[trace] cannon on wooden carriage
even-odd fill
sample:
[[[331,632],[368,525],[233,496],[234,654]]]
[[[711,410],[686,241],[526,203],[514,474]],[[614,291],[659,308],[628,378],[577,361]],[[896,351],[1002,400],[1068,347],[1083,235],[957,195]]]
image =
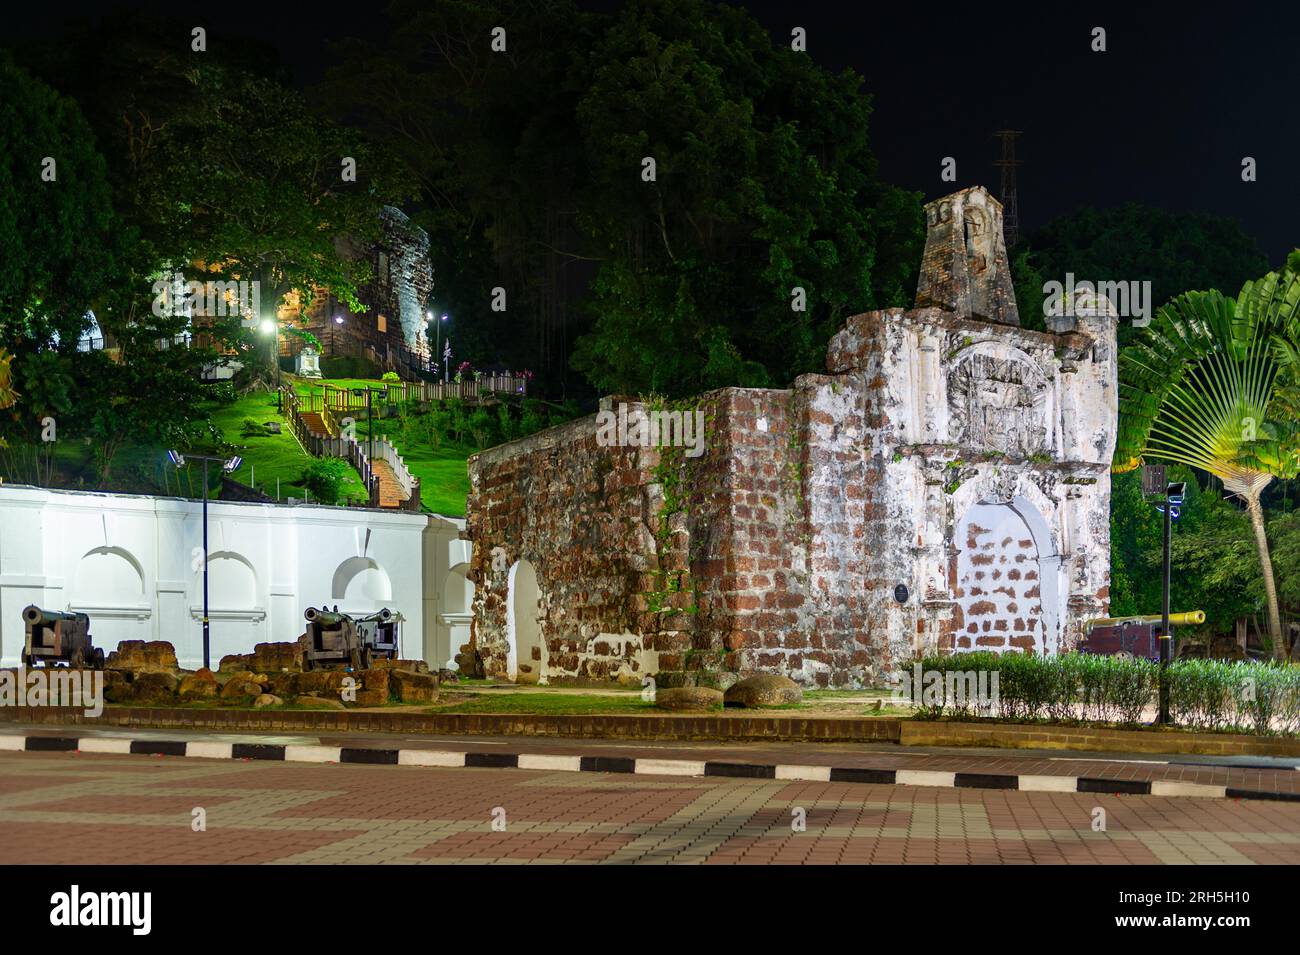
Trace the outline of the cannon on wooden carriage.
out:
[[[1160,614],[1115,618],[1095,618],[1087,622],[1085,638],[1077,646],[1078,652],[1099,655],[1107,655],[1130,659],[1146,659],[1157,663],[1160,659],[1159,634],[1162,621]],[[1193,626],[1205,623],[1205,613],[1199,610],[1181,613],[1171,613],[1169,619],[1171,639],[1177,626]]]
[[[303,656],[303,670],[311,670],[319,665],[345,663],[357,670],[368,669],[376,657],[397,658],[400,616],[385,608],[368,615],[355,618],[348,614],[339,612],[336,605],[334,609],[309,607],[305,612],[309,644]]]
[[[98,670],[103,670],[105,660],[103,649],[94,648],[90,631],[90,620],[86,614],[47,610],[31,604],[22,611],[25,628],[25,644],[20,659],[24,668],[40,663],[50,666],[60,662],[77,669],[89,666]]]

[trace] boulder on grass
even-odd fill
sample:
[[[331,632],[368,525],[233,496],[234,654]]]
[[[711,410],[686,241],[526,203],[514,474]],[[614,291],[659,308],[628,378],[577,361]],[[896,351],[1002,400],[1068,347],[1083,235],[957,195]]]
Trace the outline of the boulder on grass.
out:
[[[655,706],[660,709],[676,711],[702,711],[715,710],[723,706],[723,693],[716,689],[705,687],[681,687],[655,691]]]
[[[174,674],[167,672],[138,672],[133,682],[135,702],[166,704],[175,702],[176,694],[180,682]]]
[[[202,668],[193,673],[185,675],[180,682],[178,690],[179,697],[183,700],[200,700],[213,699],[218,695],[220,688],[215,675],[208,668]]]
[[[254,701],[254,706],[257,708],[273,705],[279,705],[284,702],[281,698],[272,694],[262,693]]]
[[[225,683],[220,692],[220,697],[224,700],[236,700],[248,697],[256,698],[264,693],[261,683],[247,679],[239,678],[232,678]]]
[[[272,673],[288,670],[301,670],[302,650],[296,642],[258,643],[256,644],[248,662],[250,668],[258,672]]]
[[[109,653],[105,666],[108,669],[127,670],[139,672],[173,672],[179,669],[174,647],[169,641],[159,641],[128,640],[120,642],[117,649]]]
[[[787,677],[773,674],[757,674],[736,683],[725,691],[725,705],[758,708],[797,704],[802,701],[802,689],[792,680]]]
[[[405,670],[390,670],[390,687],[394,696],[401,702],[408,703],[437,701],[439,693],[439,686],[437,678],[427,673],[418,673]]]
[[[355,699],[356,706],[373,707],[382,706],[388,703],[389,698],[389,694],[387,690],[367,689],[356,690]]]
[[[308,694],[297,698],[296,702],[303,706],[315,709],[345,709],[344,704],[338,699]]]
[[[299,694],[324,694],[333,695],[338,693],[342,687],[345,679],[351,675],[342,671],[334,670],[314,670],[301,673],[293,674],[291,682],[292,692]]]

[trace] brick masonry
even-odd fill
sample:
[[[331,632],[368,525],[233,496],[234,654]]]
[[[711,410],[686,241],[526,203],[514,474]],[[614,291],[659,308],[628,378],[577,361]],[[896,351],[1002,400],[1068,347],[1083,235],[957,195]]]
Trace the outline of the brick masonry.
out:
[[[923,652],[985,649],[1052,654],[1073,646],[1089,618],[1107,610],[1109,580],[1109,468],[1117,409],[1114,318],[1084,315],[1058,334],[1019,328],[1001,234],[1001,207],[980,188],[927,205],[930,229],[915,310],[887,309],[851,317],[829,345],[826,374],[801,375],[789,389],[721,389],[668,409],[614,396],[601,402],[606,414],[703,413],[705,446],[698,456],[668,442],[602,442],[600,414],[471,457],[466,536],[473,541],[474,642],[491,677],[537,681],[639,681],[654,674],[774,672],[811,687],[873,685]]]

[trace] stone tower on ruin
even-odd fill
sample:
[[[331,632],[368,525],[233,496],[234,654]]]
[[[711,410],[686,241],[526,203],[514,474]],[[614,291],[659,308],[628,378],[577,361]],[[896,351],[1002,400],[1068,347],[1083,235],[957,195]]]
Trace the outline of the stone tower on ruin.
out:
[[[927,234],[916,298],[916,308],[936,307],[962,315],[1009,325],[1020,325],[1004,239],[1002,205],[982,187],[972,187],[929,203],[925,207]]]

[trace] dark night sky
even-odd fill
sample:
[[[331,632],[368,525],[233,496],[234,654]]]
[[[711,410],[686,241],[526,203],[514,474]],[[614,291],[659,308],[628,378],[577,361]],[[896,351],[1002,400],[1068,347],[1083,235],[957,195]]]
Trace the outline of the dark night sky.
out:
[[[942,156],[957,158],[958,187],[981,182],[997,192],[995,128],[1021,129],[1019,191],[1022,227],[1029,230],[1080,205],[1109,206],[1132,200],[1170,208],[1218,213],[1238,218],[1276,263],[1300,242],[1300,129],[1293,108],[1300,81],[1300,3],[1148,4],[957,3],[791,2],[753,0],[744,4],[783,43],[794,25],[807,28],[810,54],[826,67],[857,69],[875,99],[873,143],[885,179],[934,197],[956,188],[938,178]],[[133,5],[172,19],[194,8],[194,21],[216,31],[256,36],[278,48],[299,82],[313,82],[327,63],[326,41],[348,35],[378,38],[385,28],[381,2],[341,6],[240,0],[190,5],[174,0]],[[6,32],[18,40],[56,36],[62,20],[99,11],[107,4],[66,0],[6,11]],[[1242,156],[1258,160],[1258,182],[1243,183],[1240,175]],[[1091,52],[1091,29],[1106,28],[1108,52]],[[611,0],[593,0],[582,5],[606,10],[619,5]]]

